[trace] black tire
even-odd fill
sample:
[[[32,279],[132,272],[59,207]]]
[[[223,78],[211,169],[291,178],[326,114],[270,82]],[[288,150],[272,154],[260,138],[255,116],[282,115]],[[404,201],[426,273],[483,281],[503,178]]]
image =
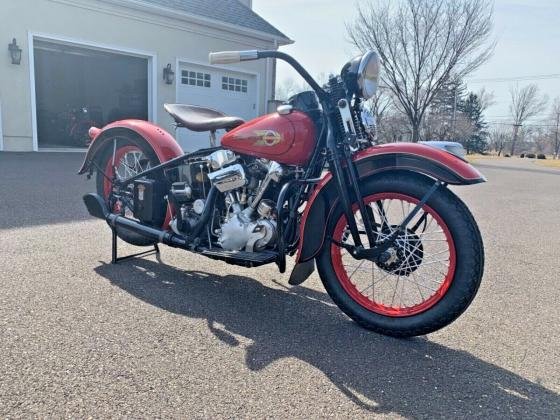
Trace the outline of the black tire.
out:
[[[407,316],[389,316],[375,312],[358,303],[344,288],[338,278],[333,265],[331,250],[331,242],[326,242],[317,259],[318,270],[322,281],[329,295],[339,308],[362,327],[382,334],[397,337],[407,337],[427,334],[442,328],[451,323],[465,311],[475,297],[483,275],[484,257],[483,242],[475,220],[465,204],[447,188],[439,188],[426,204],[437,213],[446,224],[453,239],[456,255],[455,271],[450,284],[444,295],[432,306],[420,313]],[[387,192],[403,194],[420,200],[433,184],[433,180],[420,175],[404,172],[398,172],[376,176],[365,181],[361,187],[363,196]],[[337,223],[344,213],[339,205],[328,222],[326,238],[332,237]]]
[[[127,135],[120,134],[115,137],[117,140],[117,150],[132,146],[139,149],[149,161],[151,167],[161,164],[152,148],[144,141],[131,134]],[[154,245],[154,241],[146,238],[138,233],[119,227],[117,230],[117,236],[126,242],[136,246],[150,246]],[[107,146],[100,153],[97,163],[104,171],[109,161],[113,156],[113,141],[109,141]],[[106,180],[105,176],[99,171],[97,171],[96,178],[96,186],[98,194],[105,198],[106,202],[110,205],[107,194],[105,192],[104,184]],[[156,220],[153,226],[159,228],[163,224],[164,220]],[[162,203],[162,206],[166,204]]]

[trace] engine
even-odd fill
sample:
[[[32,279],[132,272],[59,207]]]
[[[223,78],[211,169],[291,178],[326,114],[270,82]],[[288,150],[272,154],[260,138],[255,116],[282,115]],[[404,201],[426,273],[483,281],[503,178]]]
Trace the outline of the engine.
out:
[[[177,217],[169,224],[176,233],[188,235],[193,227],[197,225],[205,210],[208,191],[213,186],[219,191],[207,236],[210,247],[220,247],[227,251],[236,251],[257,252],[273,246],[276,242],[276,203],[270,198],[275,196],[270,193],[285,174],[286,168],[276,162],[255,158],[242,159],[229,150],[218,150],[210,155],[188,162],[184,170],[184,181],[174,183],[168,197],[177,210]]]
[[[218,243],[224,249],[230,251],[237,251],[244,250],[248,252],[262,251],[276,239],[276,221],[271,218],[274,207],[273,203],[263,199],[259,204],[256,217],[253,208],[249,206],[242,210],[239,201],[233,202],[230,207],[232,210],[228,218],[217,232],[219,234]]]

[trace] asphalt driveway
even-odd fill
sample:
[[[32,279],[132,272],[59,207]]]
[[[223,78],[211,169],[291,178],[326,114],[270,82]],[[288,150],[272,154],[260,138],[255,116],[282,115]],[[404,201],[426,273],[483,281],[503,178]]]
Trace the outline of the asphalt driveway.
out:
[[[41,417],[234,417],[317,418],[321,417],[438,418],[558,418],[560,414],[560,293],[558,265],[560,254],[560,173],[552,170],[527,171],[533,167],[515,163],[500,167],[482,162],[482,169],[490,181],[486,184],[455,189],[470,206],[480,224],[486,247],[486,272],[481,289],[471,308],[453,325],[429,336],[406,340],[388,338],[362,330],[346,318],[329,300],[316,274],[301,287],[288,287],[286,278],[271,266],[250,270],[230,266],[164,247],[159,262],[153,256],[110,266],[110,234],[103,222],[89,218],[81,203],[81,195],[93,189],[93,183],[75,175],[82,154],[0,154],[0,418]]]

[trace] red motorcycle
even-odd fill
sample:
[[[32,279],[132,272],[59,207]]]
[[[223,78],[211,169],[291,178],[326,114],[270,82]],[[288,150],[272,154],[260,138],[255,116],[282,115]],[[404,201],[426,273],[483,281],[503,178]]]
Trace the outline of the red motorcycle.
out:
[[[83,196],[90,215],[106,220],[113,232],[113,264],[122,259],[117,256],[117,237],[136,246],[153,246],[157,253],[159,242],[231,264],[252,267],[274,263],[284,273],[287,256],[296,255],[289,282],[292,286],[303,283],[317,267],[325,289],[342,311],[365,328],[387,335],[403,337],[429,333],[450,324],[467,308],[475,296],[483,274],[484,252],[479,228],[467,207],[447,186],[482,183],[486,179],[462,158],[427,145],[398,143],[374,146],[370,129],[362,119],[362,102],[376,93],[381,61],[373,51],[352,60],[322,88],[292,56],[272,50],[210,53],[211,64],[223,64],[267,58],[282,59],[291,65],[314,90],[296,95],[274,113],[248,121],[210,109],[186,105],[164,105],[179,127],[208,132],[213,140],[217,130],[226,129],[220,146],[185,154],[169,133],[146,121],[128,120],[89,130],[92,141],[80,173],[96,174],[97,193]]]

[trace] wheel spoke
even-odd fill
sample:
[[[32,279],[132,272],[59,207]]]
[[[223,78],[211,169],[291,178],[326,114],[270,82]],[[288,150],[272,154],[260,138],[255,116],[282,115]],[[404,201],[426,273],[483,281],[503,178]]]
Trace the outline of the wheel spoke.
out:
[[[415,281],[411,283],[415,284],[418,291],[423,302],[425,300],[424,295],[423,295],[421,290],[417,282],[414,271],[412,274],[412,275]]]
[[[374,281],[374,283],[367,286],[363,289],[360,290],[360,294],[361,292],[362,294],[369,290],[371,288],[376,286],[374,285],[378,285],[390,277],[391,273],[387,273],[385,276],[378,280]]]
[[[399,303],[401,307],[406,306],[403,303],[403,296],[406,285],[406,282],[404,278],[402,282],[400,297],[399,298]]]
[[[429,232],[424,232],[420,234],[417,235],[423,239],[426,235],[427,236],[435,234],[440,234],[444,233],[443,230],[439,230],[435,231]]]
[[[422,279],[422,280],[430,282],[436,284],[441,284],[441,282],[434,280],[431,279],[423,276],[422,274],[417,271],[416,270],[416,275]]]
[[[352,277],[358,269],[360,269],[362,265],[366,260],[362,260],[357,266],[354,270],[350,276],[351,279]]]
[[[429,290],[433,293],[434,293],[438,290],[437,289],[433,289],[427,286],[420,283],[418,283],[412,280],[409,279],[407,280],[414,284],[415,284],[420,287],[423,287]]]
[[[375,301],[375,268],[374,264],[372,264],[371,275],[371,281],[372,297],[372,301]]]
[[[394,304],[394,301],[399,284],[400,278],[400,274],[397,279],[396,285],[395,286],[393,295],[391,301],[391,306],[395,305]]]

